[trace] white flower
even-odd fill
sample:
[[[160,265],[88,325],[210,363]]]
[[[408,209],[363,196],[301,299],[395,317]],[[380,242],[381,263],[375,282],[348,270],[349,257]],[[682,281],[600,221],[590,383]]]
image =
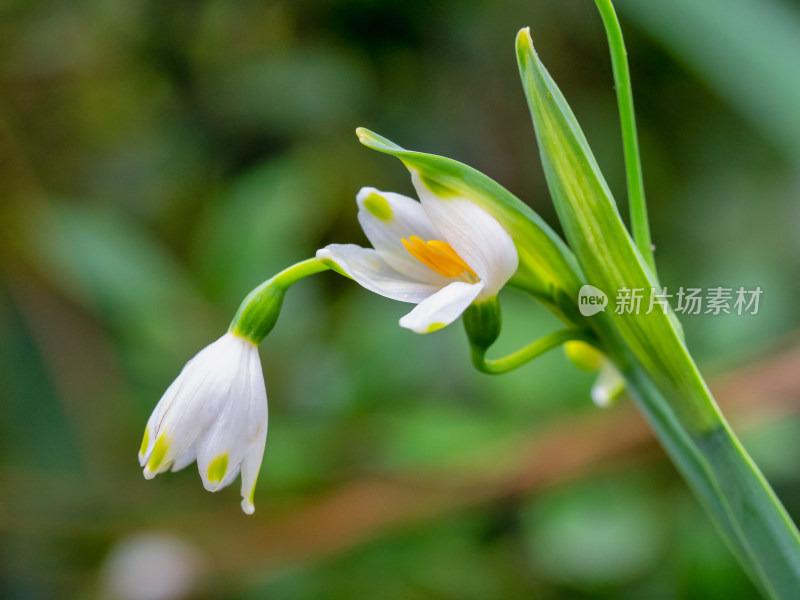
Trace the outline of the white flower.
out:
[[[177,471],[196,461],[205,489],[214,492],[230,484],[241,471],[242,510],[248,514],[254,513],[253,494],[264,451],[268,421],[267,399],[257,347],[250,341],[229,332],[192,358],[163,395],[148,421],[138,459],[148,480],[167,470]]]
[[[402,195],[364,187],[357,195],[358,219],[373,248],[363,248],[353,244],[333,244],[317,251],[317,259],[328,264],[332,263],[362,286],[385,297],[416,304],[415,308],[400,320],[400,325],[419,333],[427,333],[442,328],[457,319],[471,303],[495,296],[517,270],[518,254],[510,236],[497,220],[467,198],[458,196],[436,196],[414,175],[414,182],[422,203]]]

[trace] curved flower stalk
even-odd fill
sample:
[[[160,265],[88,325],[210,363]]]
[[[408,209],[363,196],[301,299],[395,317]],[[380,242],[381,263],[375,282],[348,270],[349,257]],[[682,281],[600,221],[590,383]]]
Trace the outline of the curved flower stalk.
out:
[[[365,248],[352,244],[333,244],[317,251],[317,259],[346,274],[367,289],[392,299],[418,305],[400,320],[400,325],[418,333],[426,333],[440,329],[452,323],[473,303],[493,298],[517,270],[519,260],[512,238],[493,217],[464,197],[440,198],[418,180],[414,180],[421,202],[399,194],[364,187],[357,195],[358,219],[373,248]]]
[[[169,469],[177,471],[196,461],[205,488],[212,493],[229,485],[241,471],[242,510],[249,515],[254,512],[253,497],[256,480],[261,464],[267,434],[268,416],[267,398],[257,346],[250,341],[228,332],[219,339],[205,348],[186,364],[178,377],[165,392],[148,421],[139,455],[140,465],[144,467],[144,475],[148,480]]]

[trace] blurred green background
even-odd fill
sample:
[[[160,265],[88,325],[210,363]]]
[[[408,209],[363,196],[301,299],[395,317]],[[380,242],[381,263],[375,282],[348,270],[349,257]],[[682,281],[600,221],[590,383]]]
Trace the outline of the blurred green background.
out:
[[[558,351],[505,377],[491,378],[472,371],[461,326],[419,337],[396,326],[408,306],[382,299],[329,272],[302,282],[290,291],[281,320],[261,349],[272,420],[252,518],[240,513],[237,484],[214,495],[204,492],[194,466],[146,483],[135,460],[147,416],[186,360],[224,331],[241,298],[263,279],[330,242],[366,242],[356,222],[355,194],[362,185],[412,194],[410,179],[400,163],[359,146],[353,129],[364,125],[408,147],[457,158],[491,175],[556,225],[514,59],[514,34],[529,24],[540,55],[568,98],[621,205],[625,197],[616,108],[605,36],[592,1],[368,0],[84,0],[70,3],[6,0],[0,9],[0,598],[276,598],[280,599],[747,598],[756,594],[684,484],[626,403],[602,413],[588,399],[592,374],[577,371]],[[758,316],[685,317],[688,342],[712,382],[727,373],[719,398],[795,520],[800,518],[800,317],[800,2],[785,0],[676,0],[670,3],[621,0],[617,4],[629,50],[652,226],[662,280],[666,286],[763,288]],[[502,296],[506,326],[498,350],[515,348],[552,328],[553,319],[529,299],[509,291]]]

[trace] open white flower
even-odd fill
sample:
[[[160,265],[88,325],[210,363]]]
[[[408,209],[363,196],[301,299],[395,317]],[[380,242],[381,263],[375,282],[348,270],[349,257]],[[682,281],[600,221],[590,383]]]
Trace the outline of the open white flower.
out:
[[[353,244],[331,244],[317,251],[317,259],[338,268],[364,287],[388,298],[418,304],[412,311],[400,319],[400,325],[419,333],[435,331],[453,322],[474,302],[495,296],[517,270],[518,254],[510,236],[496,219],[465,197],[436,195],[415,176],[414,182],[422,202],[399,194],[364,187],[357,195],[358,219],[373,248],[363,248]]]
[[[148,480],[167,470],[177,471],[196,461],[205,489],[214,492],[230,484],[241,471],[242,510],[248,514],[254,513],[253,494],[264,451],[268,421],[267,399],[257,347],[251,341],[228,332],[189,361],[161,398],[148,421],[138,459]]]

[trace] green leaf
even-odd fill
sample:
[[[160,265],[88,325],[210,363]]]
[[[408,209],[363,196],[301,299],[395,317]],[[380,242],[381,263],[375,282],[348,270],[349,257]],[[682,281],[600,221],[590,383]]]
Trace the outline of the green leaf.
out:
[[[610,311],[587,317],[626,378],[630,392],[673,459],[720,528],[743,567],[767,595],[776,598],[795,598],[800,587],[800,537],[790,518],[759,471],[722,418],[707,387],[687,351],[671,318],[658,309],[647,314]],[[578,124],[564,98],[535,53],[528,30],[521,31],[517,39],[518,62],[535,127],[548,184],[568,240],[589,283],[612,295],[622,287],[647,289],[659,287],[624,228],[611,195]]]
[[[568,241],[576,255],[587,282],[613,298],[621,288],[650,290],[659,286],[626,231],[610,191],[577,121],[563,96],[536,54],[527,29],[523,29],[517,36],[517,53],[520,71],[535,128],[548,185]],[[658,308],[645,315],[646,308],[636,315],[610,309],[587,319],[608,342],[611,335],[617,334],[623,344],[617,348],[608,348],[612,353],[630,351],[641,365],[671,391],[668,396],[678,399],[674,409],[682,412],[700,430],[713,428],[719,420],[715,406],[709,401],[705,385],[684,346],[675,320]]]

